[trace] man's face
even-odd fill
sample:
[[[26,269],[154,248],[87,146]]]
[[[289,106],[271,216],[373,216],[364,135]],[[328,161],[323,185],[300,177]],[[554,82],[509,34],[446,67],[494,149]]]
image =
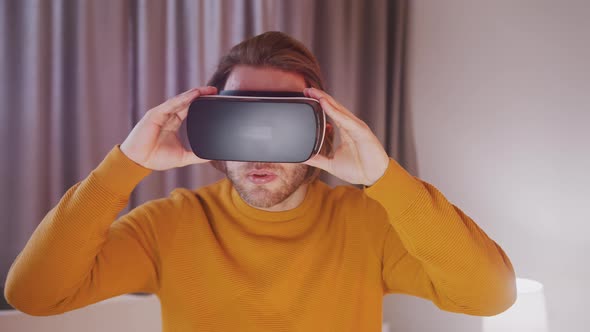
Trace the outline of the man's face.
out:
[[[270,208],[286,200],[294,193],[301,194],[301,186],[304,181],[309,166],[304,164],[284,163],[270,163],[226,161],[226,175],[230,180],[242,199],[252,206],[265,209]],[[236,66],[229,76],[224,89],[229,90],[274,91],[289,91],[302,92],[306,86],[304,78],[299,74],[271,68],[261,68],[246,66]]]

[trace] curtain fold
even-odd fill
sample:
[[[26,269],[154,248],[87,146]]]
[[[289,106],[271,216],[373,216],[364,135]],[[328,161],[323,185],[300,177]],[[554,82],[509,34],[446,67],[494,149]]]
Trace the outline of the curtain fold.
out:
[[[29,0],[25,1],[0,1],[0,130],[2,137],[0,149],[4,153],[0,165],[0,210],[2,214],[0,221],[0,281],[3,286],[9,267],[43,217],[58,201],[68,188],[85,177],[104,157],[107,151],[126,137],[132,124],[126,114],[130,92],[127,49],[128,45],[128,5],[126,1],[115,0],[97,1],[58,1]]]
[[[407,1],[370,0],[284,1],[260,0],[160,1],[140,0],[58,1],[26,0],[22,1],[0,1],[0,73],[0,103],[1,150],[5,152],[0,168],[0,210],[4,212],[0,224],[0,280],[3,284],[10,265],[44,215],[55,205],[68,188],[88,175],[114,145],[122,142],[136,122],[150,109],[168,98],[192,87],[204,85],[215,69],[219,58],[234,45],[244,39],[269,30],[284,31],[306,44],[318,58],[323,70],[327,91],[370,126],[392,156],[413,172],[416,166],[410,119],[404,108],[403,72]],[[222,174],[207,165],[196,165],[179,169],[152,173],[135,189],[130,202],[131,208],[148,200],[166,196],[176,187],[198,188],[222,178]],[[333,185],[344,183],[324,174],[322,179]],[[181,133],[186,144],[184,124]]]

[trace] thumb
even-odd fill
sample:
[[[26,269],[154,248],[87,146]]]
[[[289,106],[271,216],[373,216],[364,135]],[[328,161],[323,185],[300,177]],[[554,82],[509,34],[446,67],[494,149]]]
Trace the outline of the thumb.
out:
[[[316,154],[316,155],[304,162],[303,163],[310,166],[322,169],[330,173],[331,163],[332,160],[320,154]]]
[[[185,150],[184,153],[180,167],[195,164],[208,162],[209,160],[199,158],[199,157],[195,155],[193,151],[189,150]]]

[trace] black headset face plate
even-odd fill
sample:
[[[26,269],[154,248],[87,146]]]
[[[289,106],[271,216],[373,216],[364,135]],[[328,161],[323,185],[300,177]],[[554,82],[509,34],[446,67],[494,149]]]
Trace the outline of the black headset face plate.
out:
[[[190,104],[187,120],[187,131],[189,142],[194,153],[200,158],[214,160],[298,163],[307,160],[320,150],[325,129],[325,116],[318,102],[299,93],[295,96],[274,92],[274,97],[270,93],[241,91],[236,93],[199,97]]]

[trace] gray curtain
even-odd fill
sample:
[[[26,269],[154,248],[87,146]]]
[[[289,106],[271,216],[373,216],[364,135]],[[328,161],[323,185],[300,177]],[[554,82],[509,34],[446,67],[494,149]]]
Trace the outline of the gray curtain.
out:
[[[403,72],[407,1],[369,0],[288,1],[258,0],[193,1],[117,0],[72,1],[60,0],[0,0],[0,149],[3,153],[0,169],[0,212],[0,281],[3,286],[8,268],[39,222],[70,186],[86,177],[113,146],[123,141],[133,126],[149,108],[188,88],[204,85],[214,70],[218,60],[233,45],[248,37],[270,30],[284,31],[305,43],[317,56],[322,66],[328,92],[369,124],[391,155],[413,173],[416,169],[410,120],[404,111]],[[154,172],[140,184],[133,194],[130,208],[154,198],[166,196],[176,186],[196,188],[219,180],[223,176],[208,165],[197,165],[163,172]],[[341,182],[324,175],[324,180],[333,185]]]

